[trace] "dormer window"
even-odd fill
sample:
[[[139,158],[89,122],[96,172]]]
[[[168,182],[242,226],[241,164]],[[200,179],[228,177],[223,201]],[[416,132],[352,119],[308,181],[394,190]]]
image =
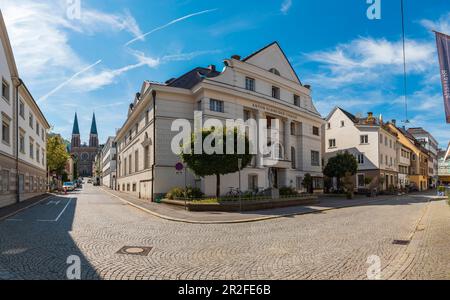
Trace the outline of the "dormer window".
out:
[[[273,86],[272,87],[272,97],[278,99],[280,99],[280,88]]]
[[[280,76],[281,75],[279,71],[277,69],[273,68],[272,68],[268,71],[271,72],[273,74]]]

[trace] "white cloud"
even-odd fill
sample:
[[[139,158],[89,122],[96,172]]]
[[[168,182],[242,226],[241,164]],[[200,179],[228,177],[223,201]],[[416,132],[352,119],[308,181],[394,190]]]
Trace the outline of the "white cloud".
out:
[[[435,21],[425,19],[420,21],[421,24],[430,31],[433,30],[443,33],[450,34],[450,12],[445,15],[444,15],[437,20]]]
[[[281,5],[280,11],[284,14],[287,14],[290,9],[292,5],[292,0],[283,0],[282,4]]]
[[[322,51],[306,54],[307,60],[318,62],[325,71],[318,75],[313,75],[310,81],[315,84],[335,88],[348,84],[355,84],[366,83],[378,79],[384,79],[390,75],[398,75],[403,73],[403,60],[402,45],[401,41],[392,42],[385,39],[359,38],[347,44],[341,44],[331,51]],[[408,73],[413,73],[420,74],[425,72],[435,65],[429,64],[435,57],[435,48],[432,43],[409,40],[406,43],[406,52]]]

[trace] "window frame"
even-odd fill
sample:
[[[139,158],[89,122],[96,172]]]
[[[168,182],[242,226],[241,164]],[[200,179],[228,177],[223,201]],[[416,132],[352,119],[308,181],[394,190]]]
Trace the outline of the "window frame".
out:
[[[254,78],[246,76],[245,79],[245,89],[249,91],[255,92],[256,90],[256,82]]]
[[[225,113],[225,105],[224,101],[216,99],[210,99],[209,103],[210,109],[210,111],[220,113]]]

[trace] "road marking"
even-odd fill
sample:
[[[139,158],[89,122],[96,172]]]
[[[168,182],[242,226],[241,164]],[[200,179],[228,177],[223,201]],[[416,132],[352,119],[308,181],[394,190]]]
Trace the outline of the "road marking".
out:
[[[7,219],[16,215],[22,212],[39,204],[45,201],[54,197],[55,197],[55,195],[51,195],[42,199],[37,202],[25,207],[18,210],[12,213],[2,217],[0,217],[0,222],[3,221],[7,220]]]
[[[69,200],[63,209],[60,213],[55,220],[36,220],[39,222],[58,222],[61,217],[71,202],[72,202],[73,198],[70,198]]]
[[[61,200],[57,201],[51,200],[53,201],[50,201],[46,204],[47,206],[51,204],[55,205],[55,206],[60,204],[61,201],[59,201]]]

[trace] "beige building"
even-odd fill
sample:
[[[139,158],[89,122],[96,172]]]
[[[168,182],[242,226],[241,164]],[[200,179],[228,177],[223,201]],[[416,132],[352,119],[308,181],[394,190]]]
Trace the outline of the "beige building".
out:
[[[0,208],[44,193],[47,187],[46,164],[46,137],[50,126],[27,88],[19,76],[4,21],[0,11],[0,35],[1,39],[0,56],[0,71],[2,79],[2,93],[0,101],[0,116],[2,125],[0,147]]]
[[[187,185],[200,187],[207,195],[215,195],[215,177],[197,178],[189,172],[186,177],[175,169],[176,164],[180,162],[180,158],[171,151],[171,141],[179,133],[171,130],[172,123],[177,119],[187,119],[193,127],[195,110],[203,113],[203,122],[212,118],[221,120],[232,119],[279,120],[281,124],[279,129],[281,151],[275,156],[256,155],[252,165],[243,171],[240,185],[243,191],[288,186],[301,190],[304,176],[308,173],[314,177],[314,188],[318,190],[323,188],[321,141],[321,128],[324,122],[312,101],[310,87],[302,84],[277,42],[273,43],[242,60],[238,55],[225,59],[223,71],[217,71],[214,65],[207,68],[196,68],[181,76],[170,80],[163,84],[146,81],[130,106],[126,122],[118,132],[116,138],[118,153],[117,172],[119,189],[145,199],[153,199],[164,194],[173,187]],[[221,177],[221,193],[226,194],[230,187],[238,188],[239,183],[237,174],[229,174]]]
[[[397,151],[398,147],[396,134],[383,124],[382,120],[374,117],[373,113],[368,113],[367,117],[358,117],[338,107],[336,107],[329,115],[326,119],[324,144],[325,150],[325,163],[332,157],[338,153],[346,151],[355,156],[358,162],[358,172],[354,178],[356,189],[364,190],[370,188],[378,188],[382,190],[386,190],[390,187],[397,187],[398,183],[398,162]],[[337,185],[335,181],[334,188]]]

